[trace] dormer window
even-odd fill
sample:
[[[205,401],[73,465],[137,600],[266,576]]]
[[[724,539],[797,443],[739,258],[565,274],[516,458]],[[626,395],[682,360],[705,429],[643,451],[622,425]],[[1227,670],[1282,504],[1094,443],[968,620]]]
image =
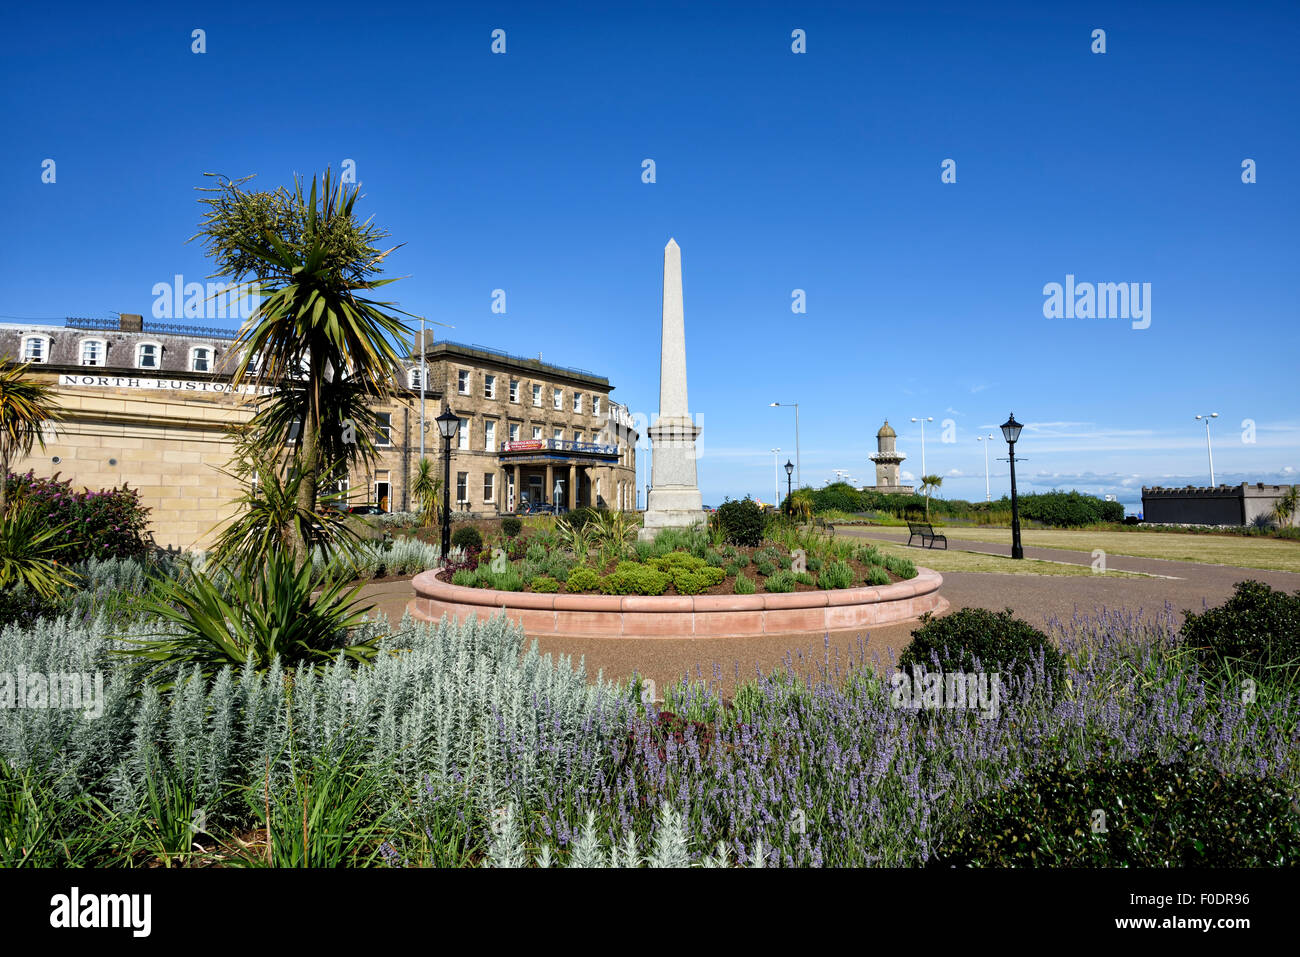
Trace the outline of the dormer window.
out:
[[[22,362],[41,364],[48,362],[49,352],[49,337],[41,335],[29,335],[23,338],[22,353]]]
[[[213,350],[205,346],[197,346],[190,349],[190,371],[206,373],[211,371],[212,366]]]
[[[136,367],[142,369],[159,369],[161,365],[161,356],[162,348],[160,343],[154,342],[140,342],[137,347]]]
[[[105,365],[106,347],[106,340],[95,338],[81,339],[80,348],[80,365],[85,366],[101,366]]]

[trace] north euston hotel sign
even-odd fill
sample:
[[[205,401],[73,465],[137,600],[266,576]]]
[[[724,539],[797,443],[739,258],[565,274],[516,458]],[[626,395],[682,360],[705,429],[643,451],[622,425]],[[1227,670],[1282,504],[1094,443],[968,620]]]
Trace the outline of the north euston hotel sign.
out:
[[[212,394],[265,395],[274,391],[274,386],[236,385],[219,382],[116,376],[103,376],[60,374],[59,386],[86,387],[97,387],[206,393]]]

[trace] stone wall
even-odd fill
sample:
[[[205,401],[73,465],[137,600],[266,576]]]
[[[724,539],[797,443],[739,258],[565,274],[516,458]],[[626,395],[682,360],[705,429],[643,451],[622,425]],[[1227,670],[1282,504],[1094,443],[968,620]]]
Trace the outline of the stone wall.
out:
[[[1289,486],[1243,483],[1239,486],[1196,487],[1190,486],[1182,488],[1146,487],[1142,488],[1143,522],[1157,524],[1250,525],[1258,515],[1272,515],[1275,502],[1289,491]]]

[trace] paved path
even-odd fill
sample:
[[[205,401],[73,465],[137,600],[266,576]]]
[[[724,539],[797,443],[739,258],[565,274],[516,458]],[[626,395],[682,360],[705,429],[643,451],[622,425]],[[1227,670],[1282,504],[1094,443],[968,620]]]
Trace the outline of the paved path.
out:
[[[1159,611],[1168,603],[1178,613],[1220,603],[1230,596],[1235,582],[1251,577],[1292,593],[1300,588],[1300,574],[1264,570],[1107,555],[1107,567],[1170,576],[1165,578],[1066,577],[946,571],[941,592],[955,610],[963,607],[1012,608],[1018,616],[1040,627],[1052,618],[1068,619],[1076,613],[1091,614],[1102,608]],[[607,678],[624,678],[636,671],[663,686],[688,672],[709,679],[718,673],[725,693],[733,686],[738,672],[742,681],[753,675],[757,666],[765,670],[781,666],[788,652],[821,661],[828,652],[844,661],[854,656],[887,663],[907,646],[915,621],[875,628],[868,632],[842,632],[811,639],[807,636],[769,636],[741,639],[672,639],[538,638],[541,652],[583,657],[589,674],[602,670]],[[409,581],[372,585],[364,592],[396,623],[413,593]],[[1091,565],[1090,553],[1026,546],[1026,557]],[[895,541],[896,535],[876,530],[841,529],[841,534]],[[963,549],[1007,553],[1007,545],[962,541]],[[917,548],[916,562],[924,566],[924,550]]]

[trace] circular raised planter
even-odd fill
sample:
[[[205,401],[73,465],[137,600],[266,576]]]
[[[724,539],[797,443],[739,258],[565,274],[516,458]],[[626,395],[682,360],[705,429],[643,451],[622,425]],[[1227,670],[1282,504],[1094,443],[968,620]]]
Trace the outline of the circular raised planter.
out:
[[[661,596],[577,595],[502,591],[452,585],[437,579],[435,570],[421,573],[413,579],[415,594],[407,609],[416,620],[439,621],[444,615],[461,621],[470,617],[489,618],[503,612],[530,635],[601,636],[616,638],[692,638],[749,637],[849,630],[916,618],[927,612],[942,614],[949,603],[937,593],[943,578],[933,570],[919,567],[917,578],[889,585],[799,592],[738,595]]]

